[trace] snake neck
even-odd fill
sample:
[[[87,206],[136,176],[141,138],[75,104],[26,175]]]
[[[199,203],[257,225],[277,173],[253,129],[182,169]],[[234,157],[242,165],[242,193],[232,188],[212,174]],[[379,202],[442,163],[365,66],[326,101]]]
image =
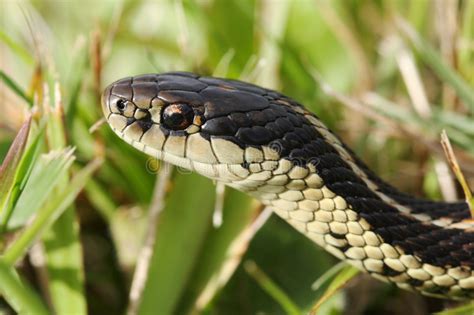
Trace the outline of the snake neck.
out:
[[[313,123],[319,135],[316,145],[310,143],[302,148],[308,158],[284,157],[278,161],[268,161],[261,163],[250,163],[246,165],[249,175],[239,180],[234,180],[229,184],[235,188],[246,192],[272,207],[278,215],[317,244],[338,258],[342,259],[384,281],[391,282],[404,289],[415,289],[429,295],[465,298],[474,296],[472,249],[474,239],[472,224],[461,221],[470,215],[465,203],[451,203],[435,202],[416,198],[400,192],[380,179],[319,121],[315,119]]]

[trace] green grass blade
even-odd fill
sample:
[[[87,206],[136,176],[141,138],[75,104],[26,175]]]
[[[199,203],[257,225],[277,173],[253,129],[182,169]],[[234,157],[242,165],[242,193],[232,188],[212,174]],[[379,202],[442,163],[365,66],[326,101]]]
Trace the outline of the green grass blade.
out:
[[[119,168],[119,172],[125,177],[125,182],[121,183],[130,191],[131,195],[136,197],[139,202],[146,202],[150,200],[151,192],[150,187],[153,187],[153,181],[149,179],[151,178],[146,167],[146,160],[142,163],[139,162],[139,160],[135,159],[133,155],[122,154],[122,155],[118,157],[118,160],[114,160],[116,161]]]
[[[148,276],[148,280],[144,289],[139,314],[175,314],[178,303],[185,289],[194,267],[199,257],[199,251],[211,226],[211,218],[213,211],[213,187],[211,181],[195,174],[178,174],[176,177],[165,208],[161,214],[159,219],[155,245]]]
[[[22,191],[25,189],[26,184],[30,178],[33,169],[43,147],[44,137],[43,138],[44,128],[42,127],[38,130],[31,130],[29,138],[33,138],[27,145],[16,171],[15,178],[15,183],[9,198],[7,207],[5,208],[1,218],[2,225],[2,229],[6,228],[11,215],[15,208]],[[35,132],[36,134],[32,136]]]
[[[101,160],[95,160],[90,163],[74,176],[64,190],[53,198],[48,204],[39,211],[37,216],[30,226],[24,230],[21,234],[11,245],[6,251],[4,255],[4,261],[8,264],[12,265],[17,261],[23,257],[23,256],[33,243],[34,241],[38,239],[67,208],[71,204],[90,178],[95,170],[99,167],[102,162]]]
[[[7,46],[14,52],[16,56],[20,57],[24,62],[30,65],[32,65],[34,61],[34,59],[28,50],[27,50],[19,44],[16,42],[8,35],[2,30],[0,28],[0,41],[4,43]]]
[[[15,311],[20,314],[37,314],[35,315],[49,314],[49,312],[41,300],[30,286],[20,280],[20,279],[13,268],[0,259],[0,293]]]
[[[310,314],[316,314],[321,306],[325,302],[336,293],[353,278],[359,273],[359,270],[351,266],[346,266],[341,269],[333,279],[326,290],[324,294],[317,300],[315,304],[312,308]]]
[[[19,165],[25,149],[31,124],[31,117],[22,126],[14,140],[3,162],[0,167],[0,214],[2,217],[2,222],[9,210],[5,208],[11,192],[17,181],[17,169]]]
[[[443,81],[452,86],[459,96],[465,103],[472,113],[474,111],[474,90],[460,77],[456,71],[446,64],[443,59],[437,51],[413,29],[408,24],[402,20],[400,20],[399,25],[404,34],[408,37],[422,58],[421,59],[429,65]]]
[[[382,115],[400,124],[412,126],[416,128],[417,132],[429,139],[434,139],[436,132],[441,132],[444,128],[449,132],[453,142],[468,151],[473,152],[474,144],[473,137],[469,135],[474,132],[472,119],[446,110],[435,109],[433,112],[433,118],[429,121],[422,119],[406,108],[400,106],[390,101],[375,93],[370,93],[367,99],[368,105]]]
[[[468,82],[472,85],[474,85],[474,51],[469,43],[472,42],[472,38],[474,38],[474,1],[465,1],[463,5],[462,12],[463,10],[462,19],[462,25],[460,28],[460,35],[459,41],[465,44],[460,44],[457,56],[458,56],[458,67],[461,72],[463,72]]]
[[[347,266],[345,262],[341,261],[332,267],[328,270],[315,281],[312,285],[312,289],[316,291],[317,290],[318,290],[328,283],[331,279],[333,279],[335,275],[341,271],[345,266]]]
[[[456,129],[465,134],[474,138],[474,119],[457,113],[445,110],[439,110],[435,112],[436,116],[435,117],[439,122],[443,126],[448,126]]]
[[[79,315],[87,313],[87,305],[84,290],[84,276],[82,250],[80,240],[77,220],[73,204],[64,211],[44,234],[43,240],[46,257],[47,276],[49,283],[48,290],[51,298],[52,306],[57,314],[62,314],[70,313]],[[55,82],[54,99],[54,103],[46,130],[48,142],[50,149],[60,150],[67,146],[67,137],[64,122],[64,114],[62,106],[62,99],[59,82]],[[53,194],[61,194],[70,183],[70,179],[68,174],[65,172],[56,176],[57,184]],[[80,191],[86,183],[85,181],[78,186]],[[49,199],[48,202],[55,202]]]
[[[47,263],[49,286],[49,294],[53,303],[54,309],[57,314],[74,314],[76,315],[87,314],[87,304],[85,299],[82,249],[79,236],[79,229],[74,208],[71,206],[65,211],[45,234],[43,240],[45,251],[47,255]]]
[[[19,227],[26,223],[29,218],[40,209],[58,183],[60,182],[61,176],[65,175],[72,164],[74,158],[72,148],[60,151],[54,151],[42,156],[33,168],[31,175],[17,202],[7,223],[7,229],[11,230]]]
[[[67,90],[70,96],[65,107],[65,114],[66,124],[69,126],[73,124],[79,103],[81,88],[85,81],[84,76],[87,70],[88,60],[88,46],[84,45],[79,51],[75,57],[76,57],[71,63],[75,71],[71,72],[70,76],[68,79]]]
[[[256,217],[256,213],[259,207],[258,203],[253,203],[251,198],[240,192],[227,187],[224,204],[223,219],[222,225],[217,229],[211,229],[202,248],[200,250],[200,257],[197,261],[196,265],[186,287],[186,291],[180,302],[180,307],[178,313],[189,313],[189,309],[195,306],[198,299],[200,304],[196,307],[201,308],[212,298],[212,294],[222,287],[233,273],[233,270],[229,271],[229,265],[233,265],[237,267],[240,261],[241,255],[233,255],[232,249],[236,244],[237,238],[241,238],[242,233],[249,234],[244,232],[250,228],[252,222]],[[247,239],[238,244],[238,250],[239,254],[249,245]],[[226,268],[227,278],[222,276],[223,268]],[[203,296],[205,288],[207,297]]]
[[[117,206],[106,190],[101,185],[97,180],[91,179],[86,186],[85,189],[88,199],[102,215],[107,221],[111,220],[117,208]]]
[[[257,282],[261,287],[264,290],[284,309],[287,314],[292,315],[298,315],[303,313],[298,307],[282,289],[257,266],[255,262],[251,261],[244,262],[245,269]]]
[[[33,106],[33,101],[24,91],[17,83],[4,72],[0,69],[0,79],[19,96],[25,100],[30,106],[30,107]]]

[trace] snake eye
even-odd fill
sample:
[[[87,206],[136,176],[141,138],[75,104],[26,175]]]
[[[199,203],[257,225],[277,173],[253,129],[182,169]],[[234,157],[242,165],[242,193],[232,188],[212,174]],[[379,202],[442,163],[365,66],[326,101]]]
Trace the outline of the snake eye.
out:
[[[182,130],[186,128],[192,124],[194,116],[193,109],[189,105],[185,104],[172,104],[166,107],[165,107],[162,113],[162,123],[168,128],[174,130]]]
[[[116,102],[116,106],[119,111],[124,111],[126,107],[126,101],[122,99],[120,99]]]

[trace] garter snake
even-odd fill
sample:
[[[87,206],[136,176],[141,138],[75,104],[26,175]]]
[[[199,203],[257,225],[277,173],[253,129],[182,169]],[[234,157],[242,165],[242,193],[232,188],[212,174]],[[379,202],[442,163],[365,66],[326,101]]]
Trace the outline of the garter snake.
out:
[[[379,279],[393,283],[401,288],[421,291],[425,295],[459,299],[474,298],[474,224],[468,221],[469,211],[466,202],[445,203],[416,198],[399,191],[378,177],[334,134],[315,116],[294,100],[277,92],[240,81],[210,77],[202,77],[192,73],[175,72],[160,74],[149,74],[121,79],[108,86],[102,94],[102,109],[110,126],[118,136],[136,148],[154,157],[191,170],[249,194],[270,207],[292,226],[330,253]]]

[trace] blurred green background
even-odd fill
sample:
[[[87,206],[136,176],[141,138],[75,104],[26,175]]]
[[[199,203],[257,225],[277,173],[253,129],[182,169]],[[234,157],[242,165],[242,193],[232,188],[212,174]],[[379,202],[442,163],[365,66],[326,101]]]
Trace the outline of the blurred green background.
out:
[[[425,314],[455,307],[456,303],[426,298],[390,286],[340,267],[336,259],[327,254],[274,215],[267,219],[267,213],[257,202],[234,190],[217,195],[214,183],[194,174],[165,168],[121,141],[106,125],[92,127],[102,116],[98,98],[103,87],[117,79],[136,74],[179,70],[245,80],[284,92],[309,108],[344,139],[378,174],[404,191],[437,199],[464,198],[458,184],[451,178],[439,141],[440,130],[446,129],[468,182],[474,188],[474,1],[396,1],[315,0],[287,1],[268,0],[254,1],[89,1],[0,1],[0,159],[5,161],[0,171],[0,293],[0,314],[52,312],[59,314],[303,314],[319,303],[318,314]],[[223,201],[223,223],[219,227],[212,224],[215,211]],[[137,262],[145,264],[150,253],[148,272],[134,273]],[[348,280],[345,286],[328,295],[324,294]],[[8,148],[16,150],[6,159]]]

